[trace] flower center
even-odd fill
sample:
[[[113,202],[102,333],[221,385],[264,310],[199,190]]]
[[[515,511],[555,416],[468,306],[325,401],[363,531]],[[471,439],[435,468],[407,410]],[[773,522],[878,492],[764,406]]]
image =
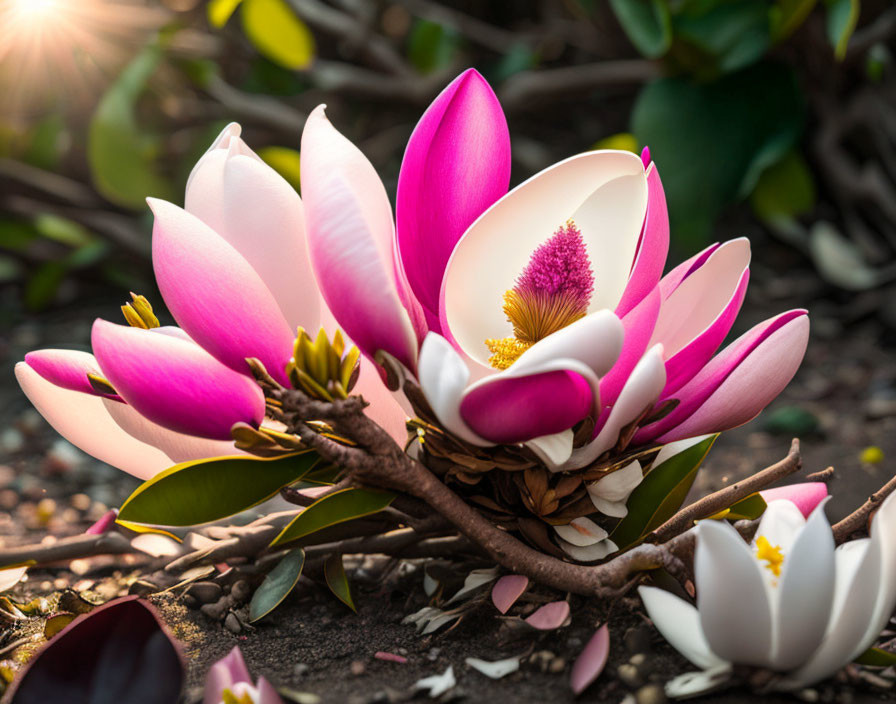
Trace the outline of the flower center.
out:
[[[516,280],[513,288],[505,292],[503,310],[513,328],[514,337],[486,340],[485,344],[492,354],[488,362],[497,369],[505,369],[511,366],[521,354],[538,341],[586,316],[594,286],[594,276],[581,233],[571,219],[534,251],[526,267]]]
[[[780,546],[773,546],[765,536],[760,536],[756,541],[756,555],[758,560],[767,562],[764,566],[774,574],[774,576],[779,577],[781,572],[781,568],[784,560],[784,556]]]

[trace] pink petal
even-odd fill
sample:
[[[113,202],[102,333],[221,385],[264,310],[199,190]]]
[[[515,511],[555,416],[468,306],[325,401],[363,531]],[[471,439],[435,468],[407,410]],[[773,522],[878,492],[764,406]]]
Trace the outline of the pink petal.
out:
[[[525,619],[526,623],[539,630],[552,630],[562,627],[569,620],[570,608],[569,603],[565,601],[555,601],[547,604],[541,607]]]
[[[264,677],[260,677],[257,683],[257,689],[259,697],[257,704],[283,704],[283,700],[279,695],[277,691]]]
[[[702,266],[696,269],[663,301],[653,336],[653,342],[662,342],[666,350],[667,383],[662,398],[669,397],[691,378],[710,358],[727,335],[736,317],[744,298],[749,277],[750,248],[748,240],[742,238],[725,243],[711,254]]]
[[[55,385],[62,388],[97,396],[104,396],[95,390],[88,380],[87,374],[101,375],[95,357],[90,353],[73,350],[51,349],[44,349],[31,352],[25,355],[25,363],[43,378]]]
[[[38,411],[60,435],[77,447],[96,458],[144,480],[171,466],[174,462],[161,450],[139,441],[119,427],[106,410],[103,399],[57,386],[42,377],[22,361],[15,366],[15,375],[23,391]]]
[[[171,313],[187,334],[211,354],[236,371],[247,373],[246,357],[259,358],[273,377],[286,385],[285,366],[291,355],[295,333],[286,321],[270,291],[252,266],[224,239],[195,216],[170,203],[149,198],[155,218],[153,234],[153,264],[158,286]]]
[[[430,329],[439,332],[439,298],[444,271],[456,243],[474,220],[508,190],[511,160],[509,134],[503,111],[491,87],[475,69],[468,69],[447,86],[426,111],[411,136],[403,160],[399,177],[396,206],[397,240],[404,269],[414,293],[423,306]]]
[[[803,483],[788,485],[764,490],[759,493],[767,503],[776,500],[784,499],[792,502],[799,508],[804,517],[808,518],[817,505],[828,495],[828,488],[825,482],[805,482]]]
[[[341,327],[368,357],[373,358],[379,349],[390,353],[411,370],[416,368],[417,334],[413,321],[417,313],[409,314],[405,306],[417,303],[406,289],[396,269],[391,208],[383,185],[370,163],[356,147],[332,127],[320,105],[308,118],[302,138],[301,174],[311,259],[317,280],[327,304]]]
[[[407,658],[400,655],[382,651],[378,651],[374,654],[374,658],[384,661],[393,662],[401,664],[407,663]]]
[[[681,283],[695,271],[702,267],[706,261],[721,245],[717,242],[708,247],[676,267],[662,278],[660,282],[661,292],[664,300],[668,298]]]
[[[647,169],[648,205],[636,256],[629,280],[615,313],[621,317],[629,313],[641,300],[651,292],[659,281],[665,265],[669,247],[669,219],[664,190],[657,169],[653,163]]]
[[[495,606],[501,614],[505,614],[525,591],[529,585],[529,581],[527,577],[520,575],[505,575],[496,582],[491,593],[491,598]]]
[[[90,535],[99,535],[108,532],[114,525],[118,515],[118,510],[114,508],[109,510],[104,514],[85,531],[85,534]]]
[[[661,307],[661,295],[657,285],[638,304],[621,319],[624,332],[624,340],[621,352],[617,361],[607,374],[600,380],[600,398],[603,406],[610,406],[614,404],[631,373],[648,348]]]
[[[207,674],[204,691],[203,704],[221,704],[223,690],[232,688],[238,682],[251,682],[250,675],[238,645],[232,649],[226,656],[212,665]]]
[[[591,385],[586,377],[573,371],[557,370],[516,377],[497,375],[470,387],[461,401],[460,410],[463,419],[475,433],[487,440],[498,444],[523,442],[538,437],[557,433],[572,427],[590,413],[594,397]]]
[[[108,413],[116,424],[126,432],[138,440],[159,449],[171,458],[173,464],[214,457],[229,456],[244,454],[244,452],[236,449],[232,440],[221,440],[195,436],[171,430],[149,420],[136,411],[133,407],[123,403],[116,403],[110,400],[103,400]]]
[[[224,365],[195,344],[169,336],[97,320],[92,330],[92,345],[104,375],[130,405],[147,419],[177,432],[224,440],[230,438],[230,429],[235,422],[260,423],[264,415],[264,396],[254,380]]]
[[[575,695],[582,693],[586,688],[592,684],[603,671],[608,659],[610,648],[610,640],[608,627],[605,623],[595,633],[588,642],[572,667],[570,678],[571,687]]]
[[[703,434],[719,432],[745,423],[753,418],[781,392],[797,371],[808,343],[809,321],[804,311],[792,311],[759,325],[733,343],[715,358],[687,385],[678,394],[682,401],[672,414],[658,423],[672,428],[658,439],[662,443]],[[705,399],[695,408],[699,399]]]
[[[239,138],[239,125],[231,125],[193,168],[186,191],[185,210],[199,218],[235,248],[255,270],[273,295],[291,329],[300,325],[310,330],[316,330],[319,320],[318,294],[307,252],[302,202],[295,190],[273,169],[262,160]]]

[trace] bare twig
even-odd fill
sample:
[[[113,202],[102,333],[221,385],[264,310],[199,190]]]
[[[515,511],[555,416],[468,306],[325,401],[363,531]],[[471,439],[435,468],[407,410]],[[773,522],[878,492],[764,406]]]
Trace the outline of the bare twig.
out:
[[[29,564],[30,565],[44,565],[99,555],[114,554],[122,554],[138,552],[124,535],[114,532],[109,532],[97,535],[81,535],[61,539],[50,545],[30,545],[0,550],[0,567]]]
[[[833,466],[830,466],[825,469],[818,472],[812,473],[806,476],[806,481],[820,482],[824,482],[826,483],[834,478],[835,470]]]
[[[836,544],[843,542],[853,533],[866,528],[870,516],[890,494],[896,490],[896,476],[894,476],[868,498],[864,504],[832,527]]]
[[[738,501],[799,470],[801,466],[801,458],[798,438],[794,439],[786,457],[775,464],[745,479],[713,493],[682,509],[651,533],[648,539],[652,542],[662,543],[692,527],[696,520],[703,519],[729,507]]]

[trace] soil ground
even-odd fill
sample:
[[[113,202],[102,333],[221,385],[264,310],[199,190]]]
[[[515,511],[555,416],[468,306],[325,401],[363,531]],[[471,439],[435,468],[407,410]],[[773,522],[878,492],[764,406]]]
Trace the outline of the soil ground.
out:
[[[190,668],[186,702],[196,700],[207,667],[239,644],[253,673],[303,694],[297,701],[362,703],[407,701],[417,680],[453,668],[459,682],[452,695],[473,702],[573,702],[568,683],[570,666],[596,626],[609,618],[612,648],[607,670],[577,702],[621,702],[631,693],[638,704],[663,701],[658,684],[691,669],[650,627],[636,598],[607,602],[572,598],[572,624],[557,631],[534,635],[510,628],[486,600],[450,631],[422,637],[401,619],[426,604],[419,571],[374,582],[355,578],[357,616],[317,588],[301,590],[255,628],[235,635],[173,595],[153,598],[185,648]],[[893,354],[896,320],[888,293],[877,291],[848,295],[831,290],[787,251],[768,245],[758,250],[750,290],[735,332],[786,308],[809,306],[814,329],[806,360],[795,380],[763,416],[744,427],[724,434],[710,453],[694,487],[694,496],[716,489],[783,457],[793,434],[801,435],[805,473],[835,466],[829,517],[835,521],[853,509],[892,475],[896,450],[896,360]],[[12,367],[30,349],[45,347],[87,348],[90,322],[98,315],[116,319],[118,294],[79,307],[35,316],[18,315],[12,329],[0,339],[0,545],[25,544],[81,532],[107,508],[118,505],[137,485],[136,480],[91,460],[60,439],[29,406],[13,380]],[[31,597],[71,586],[89,591],[96,598],[110,598],[140,566],[119,558],[95,558],[32,572],[13,594]],[[858,702],[895,699],[889,688],[876,687],[851,671],[805,695],[807,701]],[[520,671],[495,682],[465,666],[464,659],[473,656],[489,660],[527,654]],[[752,699],[745,689],[707,696],[703,701],[738,702]],[[535,590],[529,601],[516,609],[534,609],[538,602],[563,597]],[[879,447],[885,459],[876,463],[862,462],[864,449]],[[377,650],[406,656],[405,664],[374,659]],[[765,702],[794,701],[787,697],[763,696]],[[0,635],[0,648],[11,639],[10,633]]]

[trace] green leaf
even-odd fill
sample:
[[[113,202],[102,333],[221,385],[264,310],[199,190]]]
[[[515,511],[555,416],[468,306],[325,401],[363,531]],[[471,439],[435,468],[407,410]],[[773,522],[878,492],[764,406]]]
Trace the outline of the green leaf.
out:
[[[29,278],[24,291],[24,301],[28,309],[32,311],[39,311],[44,309],[52,303],[56,297],[59,287],[64,279],[68,269],[63,261],[48,261],[40,265]]]
[[[298,480],[319,460],[316,453],[308,451],[275,458],[262,458],[243,456],[197,460],[177,465],[160,473],[137,488],[120,508],[119,519],[126,522],[176,526],[188,526],[221,519],[252,507],[275,495],[281,488]]]
[[[305,559],[305,552],[300,548],[295,548],[287,553],[280,561],[266,576],[261,584],[254,593],[249,606],[249,622],[256,622],[274,610],[288,595],[298,582],[303,570]]]
[[[314,38],[308,27],[296,14],[284,0],[244,0],[241,11],[243,29],[248,39],[263,56],[285,68],[295,70],[307,69],[314,59],[316,48]]]
[[[896,654],[879,648],[870,648],[853,661],[857,664],[870,667],[886,667],[896,665]]]
[[[214,27],[220,29],[225,25],[243,0],[210,0],[206,8],[208,21]]]
[[[76,248],[86,246],[96,242],[96,238],[88,230],[78,223],[63,217],[47,213],[41,213],[34,217],[34,227],[42,236],[65,245]]]
[[[769,10],[769,17],[772,39],[776,42],[783,40],[795,31],[804,21],[816,4],[817,0],[778,0]]]
[[[610,538],[622,550],[634,544],[669,518],[681,507],[694,480],[702,462],[718,435],[714,435],[671,457],[658,466],[651,469],[631,494],[627,503],[628,513],[617,525]]]
[[[617,19],[631,42],[640,53],[649,58],[656,58],[663,55],[668,50],[672,40],[672,29],[669,9],[665,0],[610,0],[611,7]]]
[[[300,190],[300,153],[296,150],[287,147],[277,146],[269,146],[261,148],[257,151],[258,155],[270,166],[282,176],[296,191]]]
[[[835,56],[839,61],[845,58],[849,41],[856,27],[860,12],[860,0],[828,0],[827,21],[827,31],[828,37],[835,51]]]
[[[705,55],[702,61],[704,65],[693,67],[701,73],[710,73],[712,69],[721,73],[736,71],[757,62],[767,51],[771,43],[770,27],[767,4],[756,0],[733,0],[723,3],[716,3],[704,11],[677,14],[673,22],[675,37],[696,48]]]
[[[735,503],[730,506],[724,518],[728,520],[754,520],[762,515],[766,509],[767,505],[763,497],[757,491]]]
[[[714,221],[724,207],[752,191],[762,170],[779,159],[794,146],[804,122],[802,98],[791,71],[784,65],[761,63],[746,70],[726,75],[711,83],[697,83],[681,77],[658,79],[645,86],[637,100],[632,117],[633,132],[640,144],[648,146],[661,174],[675,174],[664,181],[672,228],[678,249],[691,252],[708,243]]]
[[[750,197],[751,206],[758,217],[767,222],[793,218],[811,211],[815,205],[816,195],[814,181],[805,160],[797,151],[791,150],[779,161],[763,171]]]
[[[427,74],[445,67],[450,64],[459,43],[457,35],[439,24],[425,20],[417,20],[408,37],[408,58],[410,62],[419,72]]]
[[[321,498],[309,506],[287,525],[279,535],[272,541],[271,546],[280,545],[316,532],[326,527],[375,513],[387,507],[394,499],[396,495],[386,492],[352,488],[335,492]]]
[[[353,602],[349,583],[344,569],[343,558],[341,554],[332,554],[327,558],[324,568],[325,577],[327,585],[333,594],[341,601],[351,609],[356,612],[356,608]]]
[[[606,149],[630,151],[637,154],[640,153],[639,145],[635,136],[629,133],[617,133],[604,138],[596,142],[592,147],[593,150],[599,150]]]
[[[143,209],[148,196],[171,200],[177,198],[174,190],[158,171],[156,158],[161,140],[150,135],[138,125],[135,115],[135,104],[161,61],[163,51],[157,46],[149,46],[142,50],[125,68],[100,101],[90,123],[87,147],[88,162],[93,180],[99,192],[115,204],[136,209]]]

